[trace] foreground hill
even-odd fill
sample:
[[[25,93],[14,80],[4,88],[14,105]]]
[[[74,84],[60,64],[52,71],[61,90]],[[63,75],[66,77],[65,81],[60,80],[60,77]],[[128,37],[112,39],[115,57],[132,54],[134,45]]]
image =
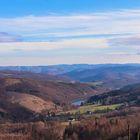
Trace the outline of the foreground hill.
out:
[[[17,119],[23,118],[25,114],[25,118],[33,115],[30,114],[39,113],[47,113],[48,111],[55,112],[61,111],[64,107],[69,106],[73,100],[84,98],[97,94],[107,90],[103,88],[98,86],[92,86],[87,84],[81,83],[71,83],[70,81],[64,82],[64,80],[56,80],[58,79],[54,80],[47,79],[47,75],[41,76],[43,75],[37,74],[17,72],[7,71],[6,72],[2,71],[0,73],[0,108],[1,116],[8,114],[9,115]],[[22,113],[22,117],[21,116]]]

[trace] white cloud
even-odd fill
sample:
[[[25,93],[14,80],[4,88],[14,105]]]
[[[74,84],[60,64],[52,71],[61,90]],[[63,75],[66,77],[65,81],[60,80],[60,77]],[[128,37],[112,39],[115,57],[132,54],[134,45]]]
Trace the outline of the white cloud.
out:
[[[22,17],[14,18],[0,18],[0,30],[4,32],[12,32],[24,35],[26,36],[34,34],[39,35],[43,34],[47,34],[46,37],[49,36],[73,36],[77,35],[104,34],[112,34],[117,33],[121,34],[128,33],[135,33],[133,34],[139,33],[140,25],[139,27],[140,21],[140,10],[123,10],[119,11],[99,13],[95,13],[86,15],[78,15],[58,16],[45,16],[41,17],[33,16]]]
[[[120,64],[129,63],[139,63],[140,57],[140,55],[119,55],[121,54],[117,55],[118,54],[103,55],[100,54],[96,55],[83,57],[83,56],[66,57],[62,56],[58,57],[58,56],[51,58],[53,57],[29,57],[29,56],[24,58],[24,59],[21,57],[17,57],[15,56],[11,58],[9,57],[5,57],[1,58],[0,56],[0,64],[3,65],[35,65],[42,65],[59,64],[81,64],[79,63],[97,64],[104,63],[102,64],[109,63],[122,63]],[[115,55],[115,58],[114,56]]]
[[[139,45],[140,47],[140,37],[138,34],[137,36],[125,37],[119,38],[115,38],[111,39],[108,41],[109,45],[118,47],[133,48],[133,49],[138,48],[140,49]]]
[[[0,32],[0,42],[17,42],[22,41],[22,37],[21,37],[17,35],[9,34],[4,32]]]
[[[101,48],[105,48],[107,46],[106,41],[104,38],[102,39],[81,39],[65,40],[54,42],[23,42],[7,43],[0,43],[0,52],[4,52],[9,51],[17,50],[19,49],[25,51],[43,51],[59,49],[64,48],[76,47],[83,48],[98,48],[96,49]]]
[[[0,18],[0,31],[8,33],[8,35],[22,35],[24,42],[17,42],[16,38],[14,42],[8,42],[4,43],[0,39],[0,52],[11,52],[16,50],[25,51],[47,51],[52,50],[56,51],[61,48],[66,49],[71,47],[74,48],[76,47],[80,49],[85,48],[91,48],[97,50],[102,50],[106,49],[106,52],[100,54],[100,59],[94,53],[92,57],[87,56],[77,56],[75,63],[85,63],[85,62],[89,63],[93,62],[94,63],[103,63],[116,62],[120,63],[127,62],[137,62],[140,60],[140,56],[135,53],[139,49],[140,41],[139,42],[140,36],[140,9],[134,10],[129,10],[125,9],[127,10],[113,11],[78,15],[76,14],[65,16],[58,15],[46,16],[32,16],[12,18]],[[46,58],[51,63],[57,63],[57,62],[61,63],[68,62],[68,63],[73,62],[75,58],[70,58],[70,56],[58,58],[49,58],[46,56],[42,62],[45,63]],[[36,62],[33,62],[33,58],[31,55],[30,59],[32,64],[42,60],[42,58],[36,58]],[[18,60],[17,63],[20,63],[24,61],[26,62],[26,58],[19,58],[23,60]],[[6,37],[7,40],[13,38],[10,36]],[[128,55],[131,49],[132,51],[132,55]],[[8,64],[13,60],[9,60]],[[120,52],[123,48],[123,53]]]

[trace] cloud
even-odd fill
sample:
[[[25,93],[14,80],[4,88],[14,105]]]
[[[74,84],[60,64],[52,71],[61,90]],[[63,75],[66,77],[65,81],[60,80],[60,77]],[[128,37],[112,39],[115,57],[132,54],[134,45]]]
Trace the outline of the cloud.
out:
[[[22,40],[21,36],[17,35],[7,34],[9,33],[4,32],[0,32],[0,42],[18,42],[22,41]]]
[[[114,58],[114,54],[107,55],[97,54],[98,55],[82,56],[73,56],[69,57],[65,56],[56,56],[50,57],[52,56],[34,57],[32,56],[20,57],[23,55],[17,56],[9,57],[11,56],[5,57],[5,56],[1,58],[0,63],[2,65],[31,65],[40,65],[57,64],[75,64],[86,63],[90,64],[111,63],[122,63],[120,64],[127,63],[139,63],[140,57],[140,55],[133,55],[129,56],[123,55],[115,55],[115,57]],[[24,59],[22,58],[24,57]]]
[[[115,11],[105,12],[86,14],[76,15],[78,14],[69,15],[61,16],[63,15],[41,16],[31,16],[12,18],[0,18],[0,30],[3,32],[13,33],[22,35],[24,37],[25,41],[33,41],[37,40],[44,41],[48,41],[49,39],[58,38],[73,37],[88,36],[92,35],[93,36],[97,35],[118,34],[122,35],[127,34],[139,34],[140,26],[139,27],[140,21],[140,10],[122,10],[118,11]]]
[[[2,53],[9,57],[14,56],[13,60],[9,59],[8,63],[12,62],[13,65],[15,63],[20,64],[24,62],[27,63],[26,58],[22,57],[22,54],[28,52],[28,57],[32,64],[39,63],[39,59],[43,63],[62,63],[66,62],[71,63],[73,62],[78,63],[107,63],[112,62],[117,63],[139,62],[137,61],[140,60],[140,56],[136,52],[140,49],[139,44],[140,46],[140,9],[130,10],[125,9],[125,10],[114,11],[104,12],[99,12],[87,14],[75,14],[67,15],[37,16],[31,16],[11,18],[0,18],[0,53]],[[85,55],[83,55],[84,52],[73,57],[72,59],[70,55],[55,56],[56,58],[53,57],[56,55],[52,55],[46,56],[44,52],[48,52],[52,53],[61,49],[66,50],[71,49],[71,51],[75,52],[75,48],[78,48],[80,52],[85,49],[93,50],[89,57],[88,53]],[[20,60],[14,61],[20,56],[21,62]],[[41,52],[42,52],[44,59],[41,56]],[[35,52],[35,59],[33,53],[33,52]],[[29,53],[31,56],[29,57]],[[39,54],[36,53],[39,52]]]
[[[140,26],[139,27],[140,21],[140,10],[122,10],[118,11],[114,11],[97,13],[85,14],[78,15],[76,14],[65,16],[60,15],[54,16],[29,16],[25,17],[9,18],[0,18],[0,30],[4,32],[10,32],[23,35],[24,38],[30,41],[34,40],[39,38],[42,41],[46,41],[48,37],[49,38],[63,37],[67,36],[71,37],[72,36],[93,35],[116,34],[139,34]]]
[[[134,36],[130,37],[126,37],[120,38],[115,38],[111,39],[108,41],[111,46],[115,46],[118,47],[116,46],[121,47],[125,47],[129,48],[127,47],[134,48],[139,48],[140,50],[139,45],[140,47],[140,36]]]
[[[104,45],[106,44],[106,40],[102,39],[94,39],[96,40],[90,39],[76,39],[71,40],[66,40],[54,42],[21,42],[5,43],[0,43],[0,52],[12,51],[19,50],[19,49],[25,51],[42,51],[55,50],[65,48],[72,48],[70,47],[77,48],[104,48],[108,45]]]

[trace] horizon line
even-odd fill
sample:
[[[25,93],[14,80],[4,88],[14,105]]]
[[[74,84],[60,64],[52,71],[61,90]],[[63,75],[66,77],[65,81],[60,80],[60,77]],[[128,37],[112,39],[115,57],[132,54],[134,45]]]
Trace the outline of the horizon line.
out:
[[[52,66],[60,66],[64,65],[68,66],[75,65],[140,65],[140,63],[96,63],[98,64],[90,63],[81,63],[73,64],[75,63],[71,64],[67,64],[63,63],[65,64],[61,63],[63,64],[59,63],[61,64],[55,64],[41,65],[0,65],[0,67],[39,67]]]

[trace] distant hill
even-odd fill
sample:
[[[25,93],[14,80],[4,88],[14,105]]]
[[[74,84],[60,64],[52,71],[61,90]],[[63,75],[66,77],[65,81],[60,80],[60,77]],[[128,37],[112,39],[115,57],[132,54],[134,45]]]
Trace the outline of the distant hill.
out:
[[[49,75],[48,78],[48,79],[53,80],[59,80],[59,77],[62,81],[62,76],[64,81],[64,78],[66,83],[66,80],[84,82],[102,82],[102,85],[111,89],[121,88],[122,87],[130,84],[134,84],[140,82],[140,64],[102,64],[94,65],[80,64],[76,64],[74,65],[62,65],[42,66],[26,66],[4,67],[0,67],[1,70],[12,70],[26,72],[30,72],[34,73],[51,75],[49,79]],[[40,75],[40,79],[41,77],[43,75]],[[53,79],[52,77],[53,74]]]
[[[36,73],[23,71],[9,70],[0,70],[0,76],[14,76],[18,78],[29,78],[33,80],[48,81],[63,82],[69,83],[73,81],[73,79],[63,76],[61,76],[46,74]]]
[[[80,72],[86,70],[101,68],[105,68],[117,66],[117,67],[122,66],[139,66],[140,68],[140,65],[136,64],[124,64],[126,65],[118,64],[70,64],[72,65],[66,64],[59,64],[61,65],[56,65],[40,66],[0,66],[0,70],[8,70],[27,72],[37,73],[46,74],[55,75],[59,75],[71,72]]]
[[[71,78],[75,80],[78,80],[84,82],[102,82],[103,84],[103,86],[111,88],[111,89],[120,88],[127,85],[132,84],[139,83],[140,81],[140,65],[99,65],[101,66],[96,65],[98,66],[90,69],[88,69],[79,71],[75,70],[61,75],[62,76],[66,76]]]
[[[74,71],[76,71],[88,69],[96,67],[94,65],[80,64],[67,65],[63,64],[64,65],[57,65],[41,66],[10,66],[2,67],[1,65],[0,70],[10,70],[21,71],[28,72],[37,73],[46,74],[57,75],[62,74],[72,71],[76,70]]]

